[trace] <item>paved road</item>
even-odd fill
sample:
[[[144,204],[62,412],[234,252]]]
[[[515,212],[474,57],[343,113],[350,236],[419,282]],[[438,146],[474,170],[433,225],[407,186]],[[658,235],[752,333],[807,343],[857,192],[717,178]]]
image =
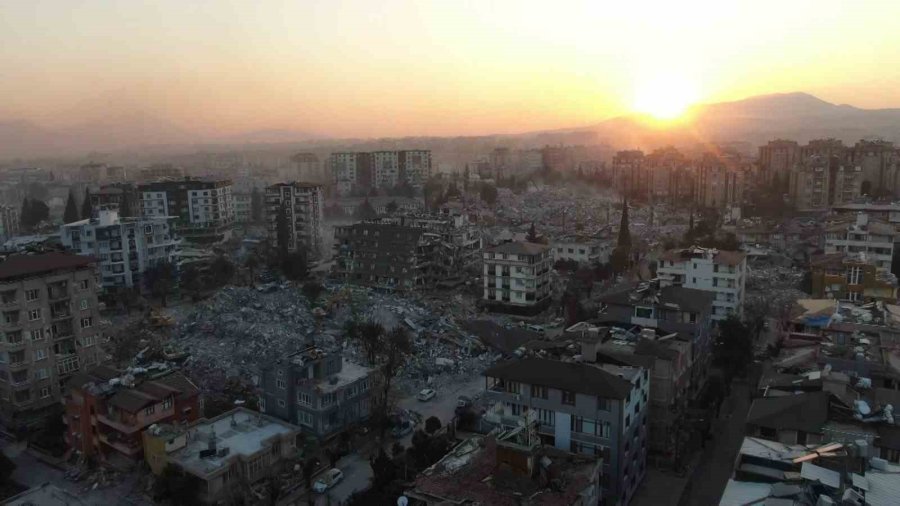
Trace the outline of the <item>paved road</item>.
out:
[[[450,387],[437,390],[436,396],[428,402],[418,401],[414,395],[399,400],[397,404],[399,408],[416,411],[422,415],[422,421],[426,420],[431,416],[435,416],[444,424],[449,423],[455,415],[458,397],[463,395],[471,398],[480,397],[484,390],[485,380],[483,376],[478,375],[467,381],[457,383]],[[409,434],[398,441],[405,446],[410,446],[412,434]],[[392,445],[396,440],[391,439],[388,446]]]
[[[749,409],[748,388],[747,383],[735,381],[732,385],[732,395],[724,402],[721,410],[722,416],[726,418],[721,430],[716,436],[713,444],[708,444],[699,464],[695,469],[688,487],[680,502],[682,506],[701,506],[718,504],[728,480],[732,475],[735,459],[743,441],[746,420]]]

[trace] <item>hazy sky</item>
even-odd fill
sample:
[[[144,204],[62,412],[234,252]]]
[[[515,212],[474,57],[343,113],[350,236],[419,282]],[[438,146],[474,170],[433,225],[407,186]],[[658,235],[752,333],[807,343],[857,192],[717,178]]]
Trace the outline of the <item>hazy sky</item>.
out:
[[[511,132],[582,125],[631,110],[637,89],[662,88],[666,82],[688,83],[698,101],[718,101],[771,92],[806,91],[833,102],[876,108],[900,106],[900,0],[613,1],[519,0],[433,1],[375,0],[276,1],[132,0],[0,0],[0,119],[27,119],[51,128],[113,114],[148,113],[210,136],[260,129],[299,129],[336,136],[377,136]]]

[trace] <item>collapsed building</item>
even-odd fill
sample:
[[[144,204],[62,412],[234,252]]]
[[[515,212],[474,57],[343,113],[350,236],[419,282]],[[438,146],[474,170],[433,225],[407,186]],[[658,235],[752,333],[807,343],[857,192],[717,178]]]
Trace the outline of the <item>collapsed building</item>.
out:
[[[351,283],[393,290],[410,290],[436,286],[451,287],[465,282],[468,278],[466,273],[477,270],[482,246],[481,234],[468,221],[465,215],[452,213],[448,208],[437,214],[414,214],[381,218],[345,226],[335,226],[335,263],[332,274],[338,279]]]

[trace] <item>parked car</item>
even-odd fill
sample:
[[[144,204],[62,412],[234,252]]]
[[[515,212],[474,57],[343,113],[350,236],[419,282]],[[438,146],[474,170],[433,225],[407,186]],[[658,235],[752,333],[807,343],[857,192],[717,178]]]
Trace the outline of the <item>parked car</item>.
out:
[[[413,424],[409,419],[405,419],[398,422],[391,430],[392,435],[396,438],[401,438],[412,432],[413,428]]]
[[[417,397],[419,401],[425,402],[430,400],[436,396],[436,392],[434,389],[426,388],[419,392]]]
[[[466,396],[459,396],[457,402],[457,407],[462,408],[466,408],[471,406],[473,401],[470,397]]]
[[[336,468],[332,468],[321,475],[313,484],[313,490],[318,493],[323,493],[341,481],[343,477],[342,471]]]

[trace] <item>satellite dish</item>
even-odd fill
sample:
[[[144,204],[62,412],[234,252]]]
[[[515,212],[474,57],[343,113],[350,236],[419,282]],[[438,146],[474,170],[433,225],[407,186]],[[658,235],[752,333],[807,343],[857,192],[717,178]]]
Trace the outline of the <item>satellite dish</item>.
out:
[[[407,497],[405,495],[401,496],[397,499],[397,506],[408,506],[409,501]]]

